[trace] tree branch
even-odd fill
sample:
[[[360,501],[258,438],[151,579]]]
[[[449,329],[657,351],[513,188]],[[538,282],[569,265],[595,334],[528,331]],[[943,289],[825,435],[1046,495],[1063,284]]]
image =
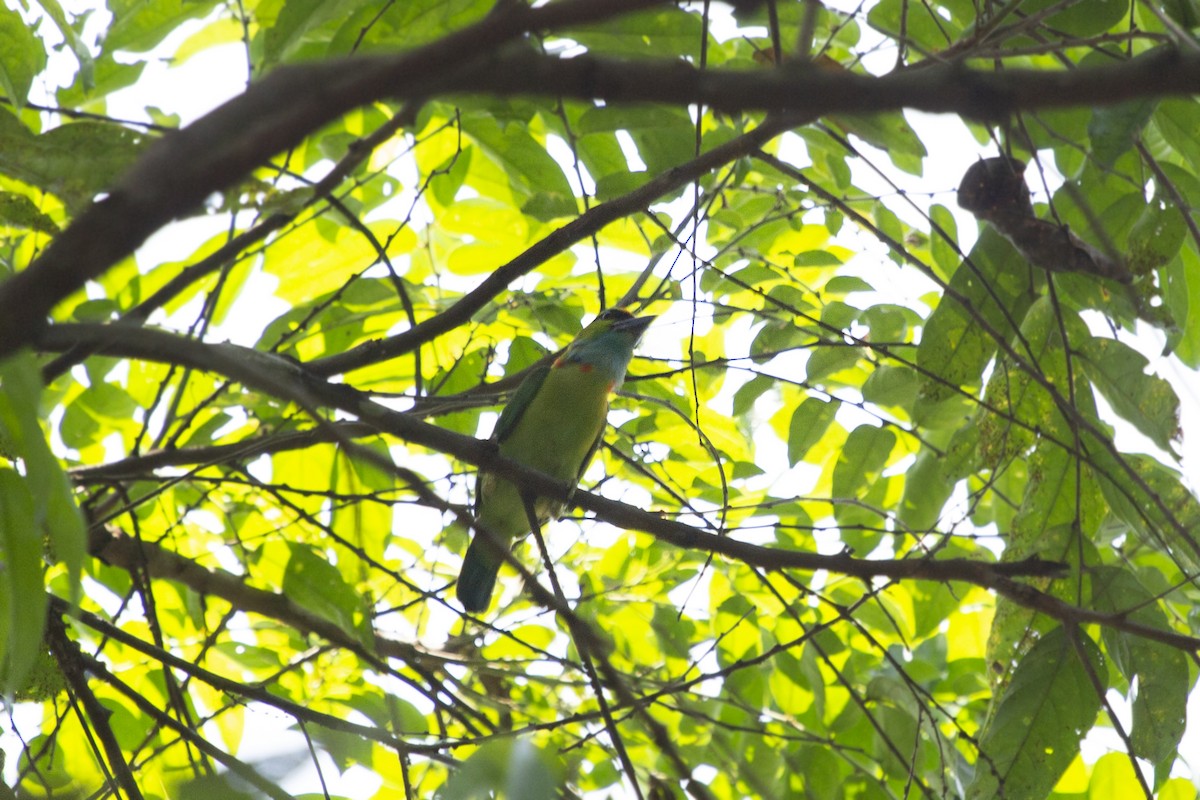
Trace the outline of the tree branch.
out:
[[[911,109],[934,113],[950,113],[982,121],[1003,121],[1017,111],[1084,106],[1105,106],[1131,99],[1200,93],[1200,54],[1163,47],[1124,62],[1075,70],[1008,69],[997,71],[969,68],[960,62],[933,64],[926,62],[877,77],[800,62],[766,70],[700,69],[684,61],[663,59],[626,60],[589,55],[561,58],[510,48],[449,74],[436,84],[436,93],[478,93],[496,95],[538,95],[603,101],[608,104],[653,102],[679,106],[701,104],[727,113],[752,110],[790,112],[816,117],[837,113],[876,113]]]
[[[115,779],[114,789],[118,787],[123,791],[127,800],[143,800],[137,781],[114,732],[110,724],[111,712],[101,704],[88,683],[86,657],[75,642],[68,635],[60,613],[54,613],[47,618],[46,640],[52,654],[70,688],[73,697],[80,702],[86,715],[80,714],[81,725],[90,725],[99,740]]]
[[[282,68],[187,127],[162,138],[141,157],[106,197],[90,207],[53,241],[32,265],[0,284],[0,358],[28,343],[56,303],[131,253],[155,231],[245,177],[271,157],[300,143],[306,136],[358,106],[395,96],[428,97],[427,89],[436,78],[529,32],[588,24],[666,2],[662,0],[565,0],[532,8],[522,3],[502,2],[485,19],[430,44],[396,56],[337,60]]]

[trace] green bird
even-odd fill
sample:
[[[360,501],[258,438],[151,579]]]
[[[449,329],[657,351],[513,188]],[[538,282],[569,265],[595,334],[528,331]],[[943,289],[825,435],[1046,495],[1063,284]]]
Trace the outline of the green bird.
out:
[[[606,424],[609,395],[623,383],[634,349],[654,317],[636,317],[621,308],[608,308],[576,336],[553,365],[537,368],[525,379],[501,413],[492,436],[502,455],[561,480],[578,483],[600,444]],[[467,611],[483,612],[489,605],[502,559],[500,550],[531,530],[520,487],[492,471],[481,474],[476,486],[475,513],[477,520],[500,541],[494,544],[477,533],[466,552],[457,583],[457,597]],[[535,504],[537,519],[543,524],[560,513],[563,504],[540,497]]]

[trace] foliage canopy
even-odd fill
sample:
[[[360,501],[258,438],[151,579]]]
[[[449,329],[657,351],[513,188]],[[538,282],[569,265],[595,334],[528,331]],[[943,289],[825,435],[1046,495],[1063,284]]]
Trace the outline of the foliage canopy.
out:
[[[1200,367],[1200,107],[1195,0],[1098,0],[667,3],[648,0],[413,0],[389,4],[320,0],[115,2],[80,15],[50,0],[0,16],[0,444],[0,677],[14,712],[5,780],[26,797],[582,797],[1036,798],[1093,795],[1195,798],[1198,763],[1179,756],[1200,642],[1200,505],[1180,471],[1180,396],[1166,376]],[[482,440],[522,376],[611,304],[659,315],[614,403],[605,443],[577,493],[501,459]],[[487,615],[465,616],[449,592],[466,543],[472,475],[501,468],[537,492],[568,498],[572,512],[518,548]],[[246,91],[192,124],[143,100],[133,115],[113,111],[152,84],[184,95],[189,62],[251,75]],[[1019,158],[1013,196],[961,210],[960,177],[981,156]]]

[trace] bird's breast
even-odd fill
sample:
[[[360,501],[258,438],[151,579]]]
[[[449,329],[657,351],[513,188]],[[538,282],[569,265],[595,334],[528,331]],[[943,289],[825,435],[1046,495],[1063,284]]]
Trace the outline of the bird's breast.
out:
[[[563,480],[576,480],[583,460],[605,424],[611,381],[596,369],[581,370],[578,364],[568,363],[551,371],[512,432],[501,445],[502,453]]]

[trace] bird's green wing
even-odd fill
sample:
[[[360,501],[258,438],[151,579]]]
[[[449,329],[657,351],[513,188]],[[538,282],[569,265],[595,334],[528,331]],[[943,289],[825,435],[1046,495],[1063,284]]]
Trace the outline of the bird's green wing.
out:
[[[551,367],[547,364],[532,369],[530,373],[522,382],[502,411],[491,437],[493,441],[502,442],[508,437],[518,424],[525,411],[530,405],[549,373]]]
[[[584,473],[587,469],[594,457],[603,439],[607,424],[606,419],[601,425],[593,442],[584,456],[580,465],[577,471],[574,483],[577,485],[582,479]]]

